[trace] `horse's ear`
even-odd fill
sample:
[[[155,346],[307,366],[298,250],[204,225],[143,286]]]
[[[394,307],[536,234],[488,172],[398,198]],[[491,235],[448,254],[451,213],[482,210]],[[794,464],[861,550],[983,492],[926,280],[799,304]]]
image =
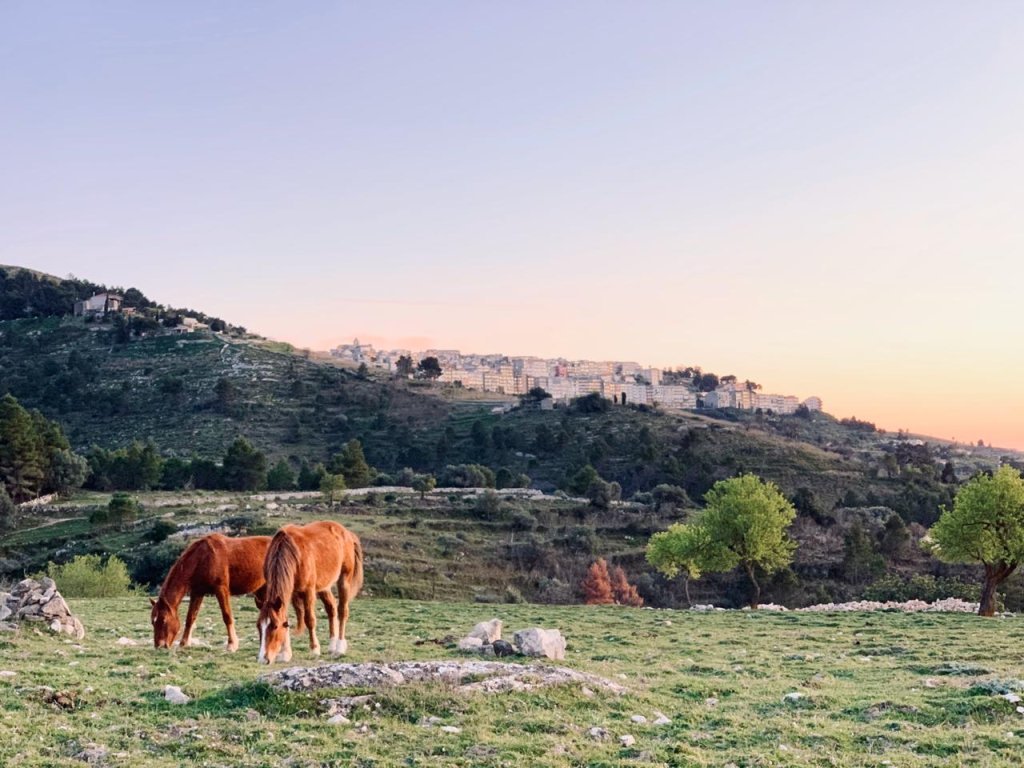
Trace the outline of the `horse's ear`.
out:
[[[157,602],[154,598],[150,597],[149,600],[151,604],[152,607],[155,607],[157,603]]]

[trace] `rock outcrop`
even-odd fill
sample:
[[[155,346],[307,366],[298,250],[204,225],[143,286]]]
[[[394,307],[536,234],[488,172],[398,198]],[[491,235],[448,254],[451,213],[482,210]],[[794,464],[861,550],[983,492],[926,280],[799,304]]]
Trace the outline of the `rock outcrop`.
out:
[[[45,577],[39,580],[25,579],[14,586],[11,593],[0,593],[0,630],[15,630],[21,622],[43,622],[51,631],[70,635],[81,640],[85,633],[84,627],[79,619],[72,614],[66,602],[57,590],[55,582],[51,579]]]
[[[411,661],[390,663],[336,664],[324,665],[310,668],[292,667],[265,675],[259,678],[276,687],[294,691],[324,688],[383,688],[412,683],[434,682],[455,687],[457,691],[490,693],[530,690],[547,686],[577,683],[615,693],[624,693],[625,687],[598,676],[561,667],[481,661]]]

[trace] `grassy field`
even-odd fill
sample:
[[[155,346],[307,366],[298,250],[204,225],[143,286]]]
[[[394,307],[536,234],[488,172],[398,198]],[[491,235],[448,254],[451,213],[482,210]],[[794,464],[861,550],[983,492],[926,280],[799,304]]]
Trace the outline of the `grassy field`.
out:
[[[476,622],[496,615],[504,620],[508,638],[517,627],[559,626],[570,641],[565,666],[604,676],[628,687],[627,694],[588,693],[576,685],[533,693],[467,696],[443,685],[405,687],[375,694],[375,706],[353,712],[351,725],[330,725],[318,702],[330,693],[281,694],[259,682],[252,603],[235,601],[243,648],[233,656],[222,651],[223,628],[214,605],[204,607],[197,636],[211,645],[172,653],[152,650],[145,597],[113,600],[71,600],[71,608],[84,620],[88,636],[79,643],[24,627],[18,634],[0,634],[0,669],[16,673],[0,677],[0,766],[82,765],[90,753],[103,766],[208,766],[568,766],[661,765],[680,766],[1019,766],[1024,760],[1024,715],[996,694],[1024,671],[1024,624],[1020,618],[985,620],[962,615],[707,613],[526,605],[498,606],[361,599],[353,605],[348,662],[456,658],[458,652],[425,640],[464,634]],[[180,685],[193,701],[176,707],[162,700],[166,684]],[[313,661],[298,643],[294,664],[328,663]],[[607,729],[611,738],[597,741],[587,733],[594,726]],[[653,726],[656,710],[672,719],[669,725]],[[121,636],[138,640],[138,647],[117,645]],[[635,745],[622,747],[618,736],[634,735]],[[442,721],[429,729],[420,723],[432,715]],[[457,726],[459,733],[442,732],[439,725]],[[633,715],[645,715],[648,724],[632,723]]]

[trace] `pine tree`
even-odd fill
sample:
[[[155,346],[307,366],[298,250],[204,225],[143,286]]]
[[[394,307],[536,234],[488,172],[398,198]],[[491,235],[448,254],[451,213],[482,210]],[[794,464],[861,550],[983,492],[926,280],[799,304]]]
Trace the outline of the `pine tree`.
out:
[[[643,600],[638,593],[636,587],[630,584],[623,569],[617,565],[611,572],[610,583],[616,604],[634,607],[641,607],[643,604]]]
[[[34,498],[42,487],[47,465],[43,441],[35,428],[32,416],[18,402],[12,395],[6,394],[0,401],[0,477],[12,499],[16,502]]]
[[[588,572],[581,585],[584,593],[584,603],[590,605],[614,604],[615,600],[610,581],[607,565],[604,559],[599,559],[589,566]]]

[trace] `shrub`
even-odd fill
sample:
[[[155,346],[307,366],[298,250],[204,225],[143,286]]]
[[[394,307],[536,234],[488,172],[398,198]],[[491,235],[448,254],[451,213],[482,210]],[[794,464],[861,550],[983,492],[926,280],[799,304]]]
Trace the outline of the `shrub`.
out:
[[[151,543],[156,544],[164,541],[172,534],[176,532],[178,528],[175,524],[167,520],[156,520],[146,535],[146,540]]]
[[[613,604],[615,601],[606,562],[601,558],[592,563],[581,585],[584,597],[584,602],[589,605],[606,604]]]
[[[82,555],[63,565],[58,565],[50,561],[47,566],[47,575],[54,580],[64,597],[117,597],[126,596],[131,593],[131,582],[127,568],[124,562],[115,556],[111,556],[104,561],[97,555]]]

